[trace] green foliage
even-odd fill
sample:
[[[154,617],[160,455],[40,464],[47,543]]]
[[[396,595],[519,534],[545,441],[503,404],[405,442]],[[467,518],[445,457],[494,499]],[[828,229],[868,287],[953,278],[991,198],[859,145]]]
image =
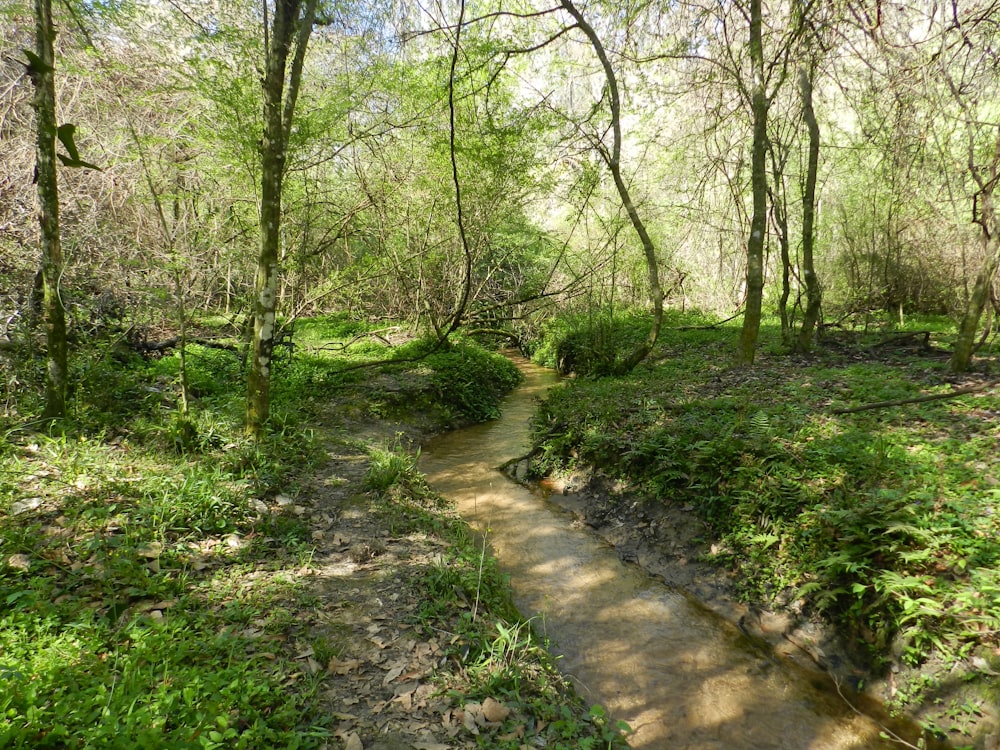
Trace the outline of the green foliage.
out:
[[[85,615],[74,619],[71,627],[52,614],[41,619],[20,607],[0,618],[0,643],[9,672],[4,680],[17,689],[5,690],[0,698],[0,742],[6,747],[105,747],[109,748],[160,747],[185,748],[238,747],[321,747],[328,732],[301,723],[311,697],[309,691],[291,690],[271,672],[265,658],[251,655],[254,644],[224,629],[218,630],[204,613],[177,612],[164,622],[138,616],[119,629]]]
[[[460,420],[477,422],[499,417],[501,398],[519,383],[522,377],[519,371],[506,357],[486,350],[470,342],[459,340],[422,358],[420,364],[430,370],[430,382],[435,394],[435,400],[448,409]],[[401,348],[400,357],[418,356],[432,345],[424,339]]]
[[[651,323],[649,314],[639,310],[617,312],[593,311],[563,313],[547,323],[539,342],[533,344],[533,360],[545,366],[556,369],[563,374],[575,373],[579,375],[605,375],[614,373],[619,361],[637,347],[648,334]]]
[[[996,515],[995,432],[984,415],[999,405],[995,396],[977,399],[974,407],[960,400],[906,406],[891,410],[831,416],[829,407],[907,397],[934,387],[922,361],[816,364],[766,362],[751,372],[726,371],[705,359],[703,344],[721,341],[726,333],[667,331],[663,342],[668,353],[657,367],[617,380],[575,380],[549,393],[535,427],[545,471],[581,464],[597,465],[608,475],[633,482],[653,496],[694,508],[720,543],[718,560],[737,569],[746,594],[756,599],[802,597],[881,659],[898,643],[906,660],[917,663],[934,651],[952,656],[1000,626],[997,567],[1000,562],[1000,521]]]
[[[383,494],[395,485],[410,482],[416,478],[416,463],[420,453],[413,454],[405,450],[401,444],[401,436],[397,435],[394,441],[382,447],[374,447],[369,450],[370,462],[366,474],[364,484],[365,488]]]

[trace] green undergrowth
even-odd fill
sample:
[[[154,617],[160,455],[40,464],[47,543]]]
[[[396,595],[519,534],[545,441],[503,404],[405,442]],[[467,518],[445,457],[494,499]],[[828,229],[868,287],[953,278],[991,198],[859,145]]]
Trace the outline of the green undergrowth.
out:
[[[69,418],[42,433],[28,416],[38,406],[39,374],[31,363],[20,363],[8,380],[0,438],[0,747],[25,748],[321,748],[331,743],[332,720],[319,708],[320,677],[303,672],[295,645],[300,634],[295,618],[310,596],[294,572],[309,562],[313,549],[308,526],[276,500],[278,493],[289,492],[324,458],[310,421],[329,400],[380,378],[411,378],[447,400],[443,407],[456,418],[473,421],[494,412],[503,390],[515,381],[507,362],[464,342],[435,353],[430,360],[351,371],[359,363],[398,356],[398,347],[352,341],[369,328],[331,319],[302,325],[302,346],[279,353],[272,393],[273,415],[266,438],[256,443],[242,436],[244,380],[240,351],[192,344],[186,348],[190,411],[180,412],[179,359],[175,352],[145,359],[112,343],[74,352]],[[395,486],[409,466],[381,478],[379,489]],[[465,363],[474,368],[475,384],[462,374]]]
[[[445,658],[454,667],[439,674],[440,687],[459,708],[493,699],[509,711],[496,728],[477,737],[477,746],[494,750],[519,750],[526,745],[562,750],[609,750],[628,747],[624,738],[630,730],[626,723],[613,721],[600,705],[586,706],[576,694],[533,629],[532,623],[522,618],[513,603],[509,580],[485,548],[484,543],[428,486],[415,467],[415,457],[396,444],[374,448],[365,484],[377,492],[381,513],[394,534],[426,532],[449,542],[437,560],[412,572],[421,591],[422,606],[413,616],[413,625],[428,637],[447,635]]]
[[[875,666],[897,659],[912,666],[932,657],[953,661],[974,657],[987,673],[996,669],[1000,623],[1000,480],[996,456],[1000,427],[1000,399],[995,390],[967,397],[840,414],[835,409],[951,391],[944,357],[891,349],[874,354],[870,344],[846,351],[842,335],[837,346],[808,359],[766,354],[749,370],[727,368],[739,332],[735,327],[704,330],[666,329],[653,364],[619,379],[577,379],[550,393],[538,416],[535,432],[543,473],[588,466],[627,481],[651,497],[692,509],[702,518],[718,552],[716,560],[736,570],[747,598],[763,602],[801,599],[809,610],[823,614],[868,653]]]

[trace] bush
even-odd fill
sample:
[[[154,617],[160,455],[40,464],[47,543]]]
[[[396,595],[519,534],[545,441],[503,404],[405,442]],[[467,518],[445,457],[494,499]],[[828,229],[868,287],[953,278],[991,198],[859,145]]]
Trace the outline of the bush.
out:
[[[607,375],[615,372],[619,361],[640,345],[648,334],[651,323],[650,314],[639,310],[620,312],[601,310],[594,312],[568,313],[555,318],[546,326],[541,339],[533,349],[533,358],[538,364],[556,369],[562,374],[595,375]]]
[[[421,361],[421,365],[431,369],[430,382],[439,402],[464,421],[480,422],[496,418],[500,415],[500,403],[503,396],[521,382],[523,375],[509,359],[498,353],[488,351],[473,343],[460,340],[430,354]],[[425,339],[401,348],[401,356],[414,357],[434,345]]]

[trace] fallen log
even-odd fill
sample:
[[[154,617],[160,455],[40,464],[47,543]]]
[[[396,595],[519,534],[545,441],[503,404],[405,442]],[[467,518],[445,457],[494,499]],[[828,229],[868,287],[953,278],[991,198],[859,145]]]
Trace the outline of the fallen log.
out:
[[[916,397],[875,402],[855,407],[830,410],[830,413],[840,415],[892,407],[916,403],[922,403],[955,398],[965,395],[983,392],[1000,385],[1000,380],[995,380],[983,384],[957,389],[950,393],[925,395]]]
[[[157,342],[137,342],[131,345],[141,353],[158,352],[173,348],[180,344],[181,339],[178,335],[165,340]],[[241,351],[236,345],[212,339],[189,337],[186,342],[200,345],[204,347],[236,352]]]

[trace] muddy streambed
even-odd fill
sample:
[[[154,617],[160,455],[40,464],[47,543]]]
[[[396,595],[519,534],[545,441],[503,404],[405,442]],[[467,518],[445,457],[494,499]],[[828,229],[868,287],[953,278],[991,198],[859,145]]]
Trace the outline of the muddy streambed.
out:
[[[424,447],[419,466],[435,490],[457,502],[460,513],[486,537],[501,566],[511,577],[516,603],[524,616],[533,617],[536,631],[550,638],[563,671],[571,676],[586,701],[601,704],[636,730],[629,740],[632,747],[680,750],[807,750],[856,750],[901,746],[879,739],[879,725],[854,711],[837,694],[827,676],[800,668],[746,637],[736,626],[635,566],[622,563],[613,549],[591,532],[574,526],[571,516],[541,495],[507,479],[495,467],[527,450],[530,418],[538,396],[557,381],[553,373],[520,361],[527,382],[506,400],[502,419],[438,436]]]

